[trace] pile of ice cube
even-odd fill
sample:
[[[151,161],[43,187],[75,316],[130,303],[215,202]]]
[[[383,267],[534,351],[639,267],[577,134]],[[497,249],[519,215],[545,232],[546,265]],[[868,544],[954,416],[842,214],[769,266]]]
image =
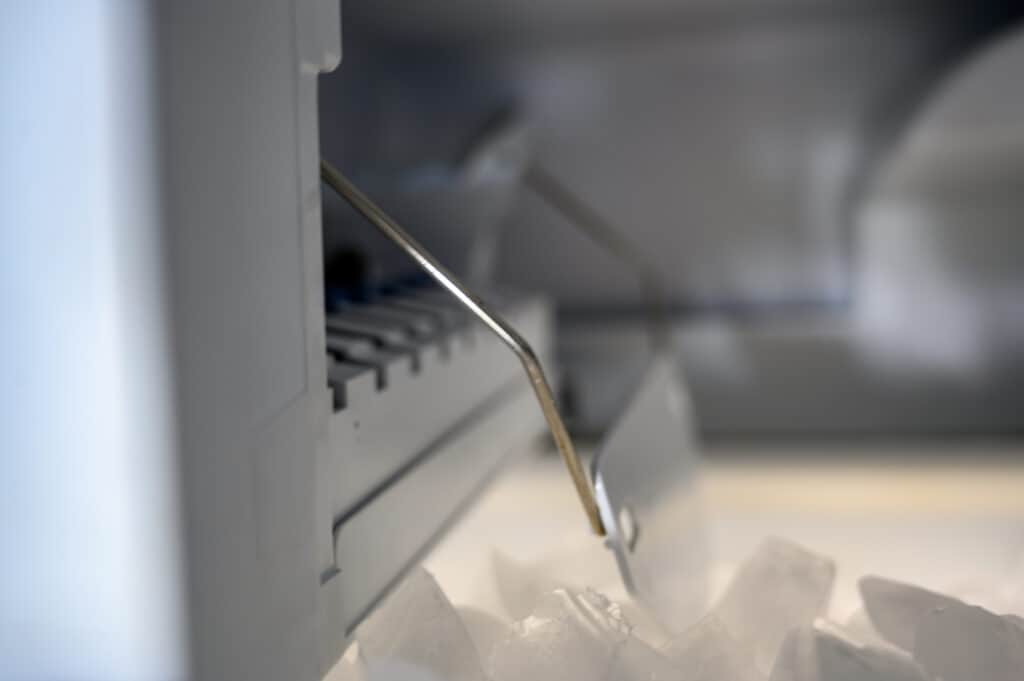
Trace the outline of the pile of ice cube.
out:
[[[646,620],[642,630],[634,627],[620,605],[593,590],[562,586],[546,589],[542,578],[525,571],[510,575],[508,565],[498,565],[504,584],[506,617],[472,608],[454,608],[429,572],[417,570],[358,628],[357,643],[328,677],[329,681],[900,681],[1024,681],[1024,619],[1014,615],[999,615],[941,594],[877,577],[864,577],[859,583],[864,608],[842,624],[824,620],[835,577],[834,562],[789,542],[769,538],[746,560],[714,607],[686,631],[674,635],[651,626],[648,616],[634,604],[624,604],[631,614]]]

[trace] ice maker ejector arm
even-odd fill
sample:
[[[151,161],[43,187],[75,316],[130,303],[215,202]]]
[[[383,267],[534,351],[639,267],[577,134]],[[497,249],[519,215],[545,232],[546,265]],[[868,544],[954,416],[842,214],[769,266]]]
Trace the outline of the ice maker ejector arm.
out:
[[[539,360],[527,341],[503,319],[469,291],[461,282],[379,207],[327,161],[321,160],[320,169],[321,179],[403,251],[503,341],[519,358],[542,410],[556,445],[567,467],[592,529],[597,534],[603,536],[605,532],[598,508],[593,485],[572,442],[559,412],[551,389]]]

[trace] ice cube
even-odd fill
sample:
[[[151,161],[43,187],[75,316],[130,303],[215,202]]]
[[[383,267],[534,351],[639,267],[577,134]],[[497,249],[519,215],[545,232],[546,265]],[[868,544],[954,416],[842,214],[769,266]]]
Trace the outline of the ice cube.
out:
[[[511,625],[494,615],[474,607],[464,606],[458,608],[458,613],[476,647],[480,660],[488,660],[495,645],[507,638],[511,630]]]
[[[531,615],[514,624],[512,634],[493,648],[487,670],[494,681],[675,681],[674,669],[662,656],[632,635],[631,627],[616,604],[593,590],[580,591],[559,588],[542,597]]]
[[[877,647],[890,648],[896,648],[892,642],[886,639],[877,631],[865,609],[859,607],[847,617],[842,627],[847,636],[860,643]]]
[[[492,571],[502,610],[513,620],[521,620],[530,615],[544,595],[561,588],[577,591],[591,588],[617,599],[622,611],[632,625],[634,634],[650,646],[659,647],[669,638],[666,631],[651,612],[630,598],[615,567],[614,556],[605,548],[596,549],[592,546],[584,550],[574,547],[548,555],[533,563],[522,563],[498,551],[491,552]]]
[[[672,640],[662,649],[662,653],[680,670],[678,680],[683,681],[760,681],[764,678],[755,665],[752,652],[741,645],[730,633],[719,619],[713,615],[709,615],[681,635]]]
[[[827,607],[835,575],[834,561],[786,541],[771,538],[764,541],[750,558],[743,563],[713,612],[740,643],[753,651],[757,665],[764,671],[771,668],[782,641],[790,629],[813,622]]]
[[[416,569],[357,630],[356,635],[361,653],[373,675],[385,663],[398,662],[428,671],[444,681],[483,681],[485,677],[474,643],[454,608],[431,575],[423,569]]]
[[[362,679],[366,681],[445,681],[447,680],[415,664],[411,664],[395,660],[382,660],[367,665],[365,675]]]
[[[634,635],[626,639],[619,647],[607,679],[611,681],[681,681],[689,678],[680,672],[679,668],[660,652]]]
[[[915,632],[922,617],[931,610],[952,603],[956,599],[915,586],[875,576],[861,578],[859,588],[868,615],[875,629],[888,641],[905,650],[910,651],[914,649]]]
[[[324,678],[323,681],[366,681],[367,677],[367,671],[364,663],[353,649],[359,647],[356,643],[331,669]]]
[[[846,638],[839,630],[816,625],[800,627],[791,631],[782,646],[770,676],[770,681],[928,681],[923,671],[906,653],[895,649],[861,645]]]
[[[384,660],[369,664],[359,660],[343,659],[324,677],[323,681],[443,681],[433,674],[417,666],[395,661]]]
[[[963,602],[982,607],[994,613],[1011,614],[1018,616],[1024,614],[1024,590],[1022,590],[1022,582],[1018,576],[1014,575],[1007,579],[989,578],[984,579],[980,578],[966,582],[961,582],[948,589],[944,590],[946,594]],[[1020,564],[1019,570],[1024,574],[1024,563]]]
[[[999,616],[981,608],[950,599],[948,603],[930,609],[919,620],[914,641],[914,657],[931,676],[942,681],[1021,681],[1024,677],[1024,630],[1016,618]]]
[[[833,633],[817,630],[816,649],[819,667],[823,679],[829,681],[926,681],[926,676],[922,670],[907,653],[891,647],[880,647],[869,645],[859,645]]]
[[[612,664],[616,647],[629,636],[628,626],[612,609],[611,604],[594,593],[558,589],[541,598],[534,613],[514,624],[512,634],[494,648],[490,660],[489,671],[493,681],[594,681],[605,678]]]
[[[815,649],[815,637],[813,628],[809,625],[795,628],[790,631],[785,638],[777,654],[768,681],[821,681]]]
[[[514,620],[522,620],[531,614],[539,601],[544,595],[564,585],[548,577],[545,573],[527,566],[495,550],[492,554],[492,567],[501,603],[509,617]]]

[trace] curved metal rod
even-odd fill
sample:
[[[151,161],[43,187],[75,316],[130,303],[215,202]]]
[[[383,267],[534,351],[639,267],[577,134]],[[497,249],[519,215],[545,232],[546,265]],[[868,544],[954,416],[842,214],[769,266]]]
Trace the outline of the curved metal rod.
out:
[[[327,161],[321,159],[320,168],[321,179],[388,238],[399,247],[502,340],[517,356],[526,372],[556,445],[567,467],[593,531],[601,537],[605,534],[595,496],[594,489],[563,422],[539,359],[525,339],[501,317],[492,311],[463,285],[419,243]]]

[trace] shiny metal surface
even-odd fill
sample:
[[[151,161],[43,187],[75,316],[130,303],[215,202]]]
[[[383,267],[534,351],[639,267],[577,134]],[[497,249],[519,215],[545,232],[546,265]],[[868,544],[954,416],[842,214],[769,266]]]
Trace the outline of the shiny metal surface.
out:
[[[659,354],[651,363],[639,389],[628,408],[608,434],[594,460],[593,471],[599,506],[607,533],[607,545],[614,553],[623,581],[631,594],[650,608],[667,628],[678,632],[702,613],[706,592],[706,558],[695,486],[698,462],[690,402],[679,376],[676,360],[668,354]]]
[[[451,273],[402,228],[337,170],[326,161],[320,160],[321,179],[339,194],[395,244],[399,247],[493,332],[517,355],[527,375],[555,442],[569,472],[593,531],[600,536],[605,533],[595,498],[593,488],[557,408],[551,389],[539,360],[529,344],[518,332],[461,284]]]

